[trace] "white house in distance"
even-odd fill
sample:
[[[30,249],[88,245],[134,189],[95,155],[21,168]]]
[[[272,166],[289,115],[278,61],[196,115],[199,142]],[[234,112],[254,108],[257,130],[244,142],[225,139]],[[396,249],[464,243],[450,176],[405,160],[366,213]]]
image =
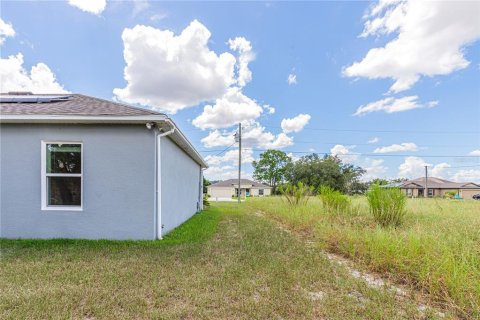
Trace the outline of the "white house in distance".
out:
[[[0,238],[72,238],[95,239],[158,239],[188,219],[196,212],[202,209],[203,179],[202,173],[207,164],[170,118],[164,114],[115,102],[77,94],[36,95],[29,93],[0,94]]]
[[[211,185],[207,187],[207,193],[211,198],[216,199],[230,199],[238,194],[238,179],[229,179],[224,181],[220,181]],[[271,195],[271,187],[265,184],[257,182],[247,179],[241,179],[241,197],[250,196],[267,196]]]

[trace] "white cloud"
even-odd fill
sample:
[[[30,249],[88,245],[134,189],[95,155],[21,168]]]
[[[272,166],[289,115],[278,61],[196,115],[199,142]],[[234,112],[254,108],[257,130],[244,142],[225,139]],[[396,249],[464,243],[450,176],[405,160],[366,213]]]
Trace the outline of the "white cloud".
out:
[[[5,59],[1,58],[0,61],[0,92],[19,91],[27,91],[35,93],[64,93],[69,92],[64,89],[62,85],[58,83],[53,73],[47,65],[43,63],[39,63],[32,67],[30,71],[26,70],[23,65],[24,61],[21,52],[16,55],[12,55]]]
[[[377,178],[384,177],[388,169],[384,164],[384,160],[382,159],[372,159],[366,158],[364,162],[361,166],[362,168],[366,170],[366,173],[362,176],[362,180],[364,181],[368,181]]]
[[[156,22],[160,21],[164,19],[168,16],[166,13],[155,13],[157,14],[153,14],[150,18],[150,19],[152,22]]]
[[[244,122],[257,119],[262,114],[263,109],[255,100],[251,99],[242,93],[241,89],[233,87],[229,89],[224,96],[216,100],[214,105],[207,105],[203,108],[203,112],[197,118],[193,119],[192,124],[197,127],[203,129],[211,129],[228,128],[240,122]]]
[[[242,89],[252,78],[252,74],[247,65],[255,58],[250,42],[241,36],[234,39],[230,39],[228,43],[231,50],[237,51],[239,55],[236,65],[236,69],[237,77],[235,81],[238,86],[229,87],[225,93],[221,97],[217,98],[214,105],[209,104],[205,106],[203,112],[192,121],[192,124],[202,129],[210,129],[227,128],[240,122],[244,122],[254,120],[258,118],[265,111],[272,115],[276,109],[268,105],[260,106],[255,100],[250,98],[243,94]]]
[[[205,26],[195,19],[178,36],[168,30],[163,30],[141,25],[124,29],[122,36],[124,47],[124,57],[126,64],[124,71],[124,77],[127,82],[126,88],[114,88],[114,93],[119,99],[129,103],[136,103],[153,107],[159,110],[172,113],[187,107],[196,105],[204,101],[210,101],[221,98],[236,81],[234,71],[236,60],[232,53],[225,52],[219,55],[209,49],[208,44],[211,34]]]
[[[293,162],[295,162],[299,160],[300,158],[301,157],[297,156],[291,152],[286,154],[288,155],[286,156],[290,157]]]
[[[381,140],[377,137],[374,137],[369,140],[368,141],[369,144],[375,144],[379,142]]]
[[[397,37],[390,41],[383,47],[371,49],[361,61],[354,63],[343,70],[344,75],[350,77],[365,77],[370,79],[389,78],[396,80],[390,89],[393,93],[409,89],[419,80],[422,75],[432,77],[438,75],[446,75],[460,69],[466,68],[471,63],[464,58],[464,47],[480,38],[480,29],[478,25],[478,16],[480,9],[480,1],[389,1],[380,1],[378,5],[374,6],[366,17],[365,27],[361,36],[382,35],[397,33]]]
[[[332,147],[330,151],[331,155],[336,156],[344,162],[350,163],[354,162],[359,158],[359,154],[357,154],[352,151],[356,146],[346,146],[338,144],[333,147]]]
[[[228,42],[231,50],[239,52],[238,61],[236,65],[237,73],[237,84],[242,87],[252,80],[252,74],[248,67],[249,63],[255,59],[255,55],[252,49],[251,43],[243,37],[238,37],[234,39],[230,39]]]
[[[253,121],[242,124],[242,146],[248,148],[253,148],[255,147],[267,149],[281,149],[293,145],[293,138],[283,133],[276,135],[267,131],[256,121]],[[209,135],[201,140],[205,147],[218,147],[231,145],[234,141],[233,135],[235,134],[236,130],[221,132],[218,130],[214,130],[209,133]]]
[[[480,183],[480,170],[474,169],[471,169],[467,170],[460,170],[457,172],[452,176],[452,180],[460,182],[473,182]]]
[[[395,144],[388,146],[376,148],[373,152],[376,153],[388,153],[397,152],[414,151],[418,151],[418,147],[415,143],[411,142],[406,142],[399,144]]]
[[[293,118],[282,119],[281,123],[281,127],[284,133],[297,132],[301,131],[308,123],[311,118],[311,116],[307,114],[300,114]]]
[[[224,155],[211,155],[204,158],[209,165],[209,169],[205,170],[204,174],[208,179],[213,180],[222,180],[234,178],[238,177],[238,149],[239,148],[227,151]],[[253,151],[250,149],[242,149],[242,164],[250,164],[254,160],[253,155]],[[242,178],[251,179],[251,174],[244,171],[242,171]]]
[[[425,176],[425,166],[428,166],[428,176],[431,177],[442,178],[444,179],[451,175],[447,170],[452,166],[445,162],[434,165],[429,163],[418,157],[411,156],[405,158],[403,163],[399,167],[398,177],[401,178],[415,179],[416,178]]]
[[[134,17],[136,16],[143,11],[149,8],[150,6],[150,5],[149,1],[145,0],[133,0],[133,5],[132,16]]]
[[[78,8],[83,11],[91,13],[96,15],[100,15],[105,9],[106,5],[106,0],[68,0],[69,4]]]
[[[226,163],[230,163],[235,166],[238,166],[238,148],[227,151],[224,155],[210,155],[205,157],[205,161],[210,165],[215,166]],[[250,163],[254,160],[253,155],[253,150],[249,149],[242,149],[242,164]]]
[[[2,45],[7,37],[14,37],[15,35],[15,31],[13,28],[12,24],[4,21],[4,20],[0,18],[0,45]]]
[[[398,177],[401,178],[407,178],[412,179],[420,177],[425,175],[425,170],[424,166],[428,166],[431,164],[426,163],[423,159],[414,156],[410,156],[405,158],[404,161],[399,167]]]
[[[290,85],[297,84],[297,79],[295,74],[289,74],[287,80],[288,84]]]
[[[418,96],[405,96],[407,97],[398,98],[390,97],[363,105],[359,107],[353,115],[358,116],[373,112],[378,112],[382,111],[386,113],[391,113],[402,112],[414,109],[423,108],[430,108],[434,107],[438,105],[438,101],[430,101],[425,104],[418,103]]]
[[[474,150],[469,153],[469,155],[474,156],[480,156],[480,149],[476,149],[478,150]]]
[[[447,163],[443,162],[445,163],[440,163],[435,165],[433,168],[429,168],[429,176],[440,178],[445,178],[446,176],[446,170],[451,167],[451,165]]]
[[[248,147],[257,147],[267,149],[281,149],[293,145],[293,138],[289,137],[285,133],[281,133],[277,135],[267,131],[257,122],[251,122],[253,123],[248,123],[242,126],[242,145]]]
[[[223,146],[227,146],[231,145],[235,142],[234,133],[235,132],[231,132],[224,134],[220,133],[220,131],[216,130],[209,132],[209,135],[201,139],[201,142],[205,147],[209,148]]]
[[[212,166],[210,167],[204,171],[204,176],[208,179],[213,181],[214,180],[225,180],[234,178],[238,178],[238,169],[231,166]],[[247,172],[243,171],[241,173],[242,179],[252,179],[252,174]]]
[[[264,105],[263,107],[265,111],[269,114],[274,114],[276,110],[275,109],[275,108],[269,105]]]
[[[264,132],[263,135],[268,139],[264,140],[258,139],[258,143],[257,141],[258,146],[267,149],[282,149],[287,147],[293,145],[293,138],[289,136],[284,133],[281,133],[276,136],[274,136],[269,132]],[[270,137],[272,137],[271,141]]]

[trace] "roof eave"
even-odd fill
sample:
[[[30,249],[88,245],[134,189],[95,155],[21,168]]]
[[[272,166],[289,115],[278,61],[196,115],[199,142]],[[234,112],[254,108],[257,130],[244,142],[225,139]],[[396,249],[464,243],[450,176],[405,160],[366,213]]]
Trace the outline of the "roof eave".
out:
[[[88,115],[0,115],[0,123],[76,123],[130,123],[134,124],[139,123],[144,123],[150,121],[156,122],[157,121],[165,121],[168,117],[165,115],[145,115],[123,116],[99,115],[96,116]]]
[[[191,158],[201,165],[201,167],[205,169],[209,167],[208,165],[203,158],[198,152],[196,149],[186,137],[171,118],[165,117],[166,118],[164,121],[171,123],[172,127],[176,129],[174,131],[171,136],[174,141],[175,142],[180,145],[186,144],[185,145],[184,149]]]

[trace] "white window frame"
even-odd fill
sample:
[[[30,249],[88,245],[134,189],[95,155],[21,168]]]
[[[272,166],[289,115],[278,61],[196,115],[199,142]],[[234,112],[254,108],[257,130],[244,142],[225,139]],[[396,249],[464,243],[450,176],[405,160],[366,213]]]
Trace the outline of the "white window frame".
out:
[[[84,196],[83,179],[84,166],[83,155],[83,142],[75,141],[60,141],[42,140],[41,143],[41,210],[46,211],[83,211],[83,194]],[[46,144],[75,144],[80,145],[81,149],[81,173],[77,174],[63,174],[47,173],[46,163]],[[47,182],[47,177],[56,177],[54,176],[61,177],[67,176],[72,177],[80,177],[81,181],[81,189],[80,206],[58,205],[48,205],[48,201]]]

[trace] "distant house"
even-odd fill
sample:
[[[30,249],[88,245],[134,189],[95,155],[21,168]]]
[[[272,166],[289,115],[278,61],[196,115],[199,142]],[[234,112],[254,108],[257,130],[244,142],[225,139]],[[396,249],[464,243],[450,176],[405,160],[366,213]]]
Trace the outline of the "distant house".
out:
[[[207,166],[203,159],[170,118],[163,114],[114,102],[77,94],[36,95],[28,93],[0,94],[0,238],[74,238],[97,239],[159,239],[165,234],[185,221],[202,208],[202,172]]]
[[[398,185],[402,191],[404,191],[407,196],[414,197],[424,197],[425,189],[425,184],[427,184],[428,192],[428,197],[437,197],[435,196],[443,197],[448,192],[455,192],[460,198],[469,199],[475,194],[480,193],[480,185],[472,182],[455,182],[433,177],[424,178],[426,177],[421,177],[416,179],[403,182]]]
[[[237,195],[238,191],[238,179],[228,179],[230,180],[220,181],[211,185],[207,189],[207,194],[213,198],[230,198]],[[246,179],[241,179],[241,196],[267,196],[271,195],[271,187],[265,184]]]

